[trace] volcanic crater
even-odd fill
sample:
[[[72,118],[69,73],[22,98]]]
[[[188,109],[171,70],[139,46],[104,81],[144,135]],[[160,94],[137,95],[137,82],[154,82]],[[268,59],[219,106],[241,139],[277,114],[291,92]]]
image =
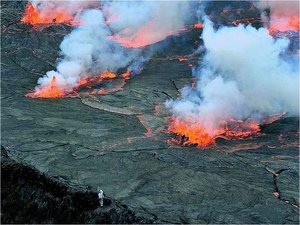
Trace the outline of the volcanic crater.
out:
[[[24,96],[34,90],[37,79],[47,71],[54,69],[61,41],[73,29],[69,25],[57,24],[36,28],[20,22],[25,9],[25,2],[1,1],[2,30],[1,55],[2,59],[1,66],[2,86],[1,90],[2,146],[10,159],[21,165],[26,165],[51,178],[55,177],[66,181],[63,185],[104,190],[105,195],[129,207],[141,220],[132,222],[186,223],[299,223],[299,118],[285,115],[274,123],[262,126],[260,134],[236,140],[216,139],[215,143],[204,148],[200,148],[194,145],[184,145],[182,140],[178,143],[171,140],[181,138],[168,132],[168,119],[170,115],[164,104],[167,99],[176,99],[184,86],[193,82],[191,65],[196,65],[204,52],[194,52],[202,43],[198,39],[203,29],[190,29],[156,44],[165,47],[144,64],[142,71],[129,79],[119,78],[91,87],[83,87],[74,94],[60,98],[31,98]],[[29,222],[22,218],[21,210],[14,213],[21,216],[18,220],[11,217],[7,208],[9,201],[2,195],[2,222]],[[232,13],[229,17],[219,14],[216,6],[211,18],[220,23],[233,23]],[[93,90],[98,91],[102,88],[106,90],[118,89],[109,93],[91,94]],[[251,7],[249,15],[256,18],[261,15]],[[238,8],[248,9],[250,5],[242,1]],[[239,4],[222,2],[214,4],[221,8],[226,4]],[[24,188],[20,199],[26,199]],[[41,220],[31,221],[40,223],[45,222]]]

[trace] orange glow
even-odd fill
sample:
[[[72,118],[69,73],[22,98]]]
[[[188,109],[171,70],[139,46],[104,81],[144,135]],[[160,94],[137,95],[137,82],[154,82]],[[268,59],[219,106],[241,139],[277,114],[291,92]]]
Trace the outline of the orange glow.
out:
[[[266,124],[270,124],[278,120],[287,113],[285,112],[284,112],[280,113],[280,114],[267,117],[263,120],[263,124],[268,125]]]
[[[188,59],[184,57],[180,56],[181,57],[178,57],[179,62],[188,61]]]
[[[57,24],[64,23],[72,25],[74,25],[78,24],[78,21],[75,21],[73,15],[68,13],[64,11],[57,11],[50,9],[39,11],[35,8],[31,2],[26,3],[26,8],[25,13],[21,20],[23,23],[30,24],[34,26],[36,25],[49,24]],[[82,9],[78,9],[79,12]]]
[[[194,118],[191,117],[189,118],[178,119],[178,118],[171,117],[169,120],[169,125],[168,130],[170,133],[174,133],[183,138],[184,141],[180,144],[186,145],[191,144],[196,144],[200,147],[205,147],[210,145],[214,143],[217,138],[232,139],[239,139],[260,133],[260,125],[254,121],[250,120],[240,121],[242,120],[229,119],[225,121],[220,121],[218,128],[210,132],[207,131],[203,125]],[[261,124],[269,124],[278,120],[287,113],[284,112],[277,115],[268,117],[263,120]]]
[[[118,43],[122,46],[128,48],[141,48],[158,42],[161,41],[167,37],[173,35],[179,35],[179,33],[186,32],[193,28],[196,29],[200,29],[204,28],[204,25],[200,23],[189,25],[187,25],[183,27],[177,31],[176,32],[171,30],[167,32],[157,28],[155,22],[156,21],[150,21],[149,23],[144,26],[140,28],[133,34],[131,34],[131,32],[129,28],[124,29],[123,31],[117,34],[110,36],[109,35],[109,39]],[[111,19],[110,17],[106,23],[109,23],[117,20],[117,16],[113,15]]]
[[[128,68],[127,71],[125,73],[121,74],[121,77],[127,79],[129,79],[131,74],[131,72]]]
[[[49,86],[46,86],[42,88],[38,89],[35,91],[31,93],[26,94],[25,96],[27,97],[36,98],[60,98],[66,95],[65,94],[60,88],[59,88],[57,84],[56,77],[54,76],[53,75],[52,80]]]
[[[208,134],[204,128],[198,124],[197,123],[193,123],[189,124],[179,120],[175,118],[171,118],[170,123],[168,130],[169,132],[176,133],[176,134],[181,136],[188,137],[188,139],[184,141],[183,145],[190,144],[197,144],[202,147],[204,147],[214,143],[214,137]]]
[[[112,72],[106,71],[94,77],[84,77],[79,80],[77,86],[77,88],[82,87],[89,87],[94,86],[101,83],[106,79],[112,79],[117,77],[117,74],[116,74]]]
[[[194,28],[196,29],[200,29],[204,28],[204,24],[200,23],[196,23],[198,24],[194,24]]]
[[[242,121],[231,119],[227,121],[220,121],[219,128],[215,129],[213,132],[209,133],[202,124],[200,124],[196,119],[188,118],[180,120],[172,117],[170,120],[170,124],[168,130],[169,132],[174,133],[182,137],[185,137],[185,141],[182,143],[183,145],[192,144],[196,144],[200,147],[206,147],[214,143],[217,138],[232,139],[238,139],[250,136],[251,135],[257,134],[260,130],[259,124],[249,121]]]
[[[101,89],[96,93],[101,94],[107,94],[107,91],[103,90],[105,89]]]
[[[116,92],[122,90],[126,83],[126,79],[122,79],[124,78],[120,79],[116,82],[112,83],[112,86],[106,87],[107,88],[102,88],[98,90],[88,91],[90,92],[85,92],[85,94],[92,95],[97,95],[95,94],[102,95],[103,95]]]
[[[144,47],[148,45],[156,43],[164,39],[166,35],[167,34],[160,34],[160,30],[155,30],[155,25],[154,21],[150,21],[149,23],[142,27],[137,30],[133,35],[129,35],[129,36],[126,34],[130,33],[128,29],[123,30],[123,35],[117,34],[114,35],[109,37],[109,39],[118,43],[124,47],[129,48],[139,48]]]
[[[297,15],[284,16],[280,15],[272,15],[271,18],[269,28],[269,33],[271,34],[277,31],[283,32],[291,30],[294,31],[299,31],[299,16]]]
[[[230,23],[232,23],[232,25],[237,26],[240,24],[251,24],[257,22],[261,22],[261,19],[259,18],[243,18],[245,19],[240,19],[234,20]]]
[[[74,88],[68,87],[64,87],[64,91],[59,88],[57,84],[56,78],[54,75],[51,82],[49,86],[46,86],[41,88],[37,88],[34,92],[26,94],[25,96],[27,97],[36,98],[60,98],[68,96],[71,96],[72,93],[77,93],[80,88],[90,88],[97,85],[102,83],[106,80],[110,82],[112,79],[117,78],[117,74],[109,71],[106,71],[94,77],[85,77],[80,79],[77,83],[76,87]],[[101,89],[97,91],[86,92],[88,93],[86,94],[106,94],[118,91],[122,89],[125,84],[125,79],[126,80],[130,78],[131,71],[129,69],[124,73],[119,76],[121,77],[124,82],[120,82],[112,88],[108,89]],[[70,91],[65,91],[65,90],[72,90]]]

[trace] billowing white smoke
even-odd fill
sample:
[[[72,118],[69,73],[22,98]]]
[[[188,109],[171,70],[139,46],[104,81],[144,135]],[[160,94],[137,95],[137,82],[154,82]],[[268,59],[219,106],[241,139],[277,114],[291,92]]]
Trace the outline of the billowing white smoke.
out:
[[[55,18],[55,14],[53,13],[52,15],[47,12],[66,13],[70,15],[75,15],[82,10],[90,7],[100,5],[101,2],[99,1],[64,1],[56,0],[52,1],[38,0],[30,0],[30,1],[38,13],[39,12],[42,16],[44,15],[50,17],[48,16],[53,16],[53,18]]]
[[[155,43],[164,39],[168,36],[170,31],[177,31],[184,26],[188,19],[187,18],[190,2],[182,2],[138,1],[114,2],[102,2],[102,9],[87,9],[83,12],[77,15],[81,25],[76,28],[67,36],[64,39],[60,46],[61,52],[61,58],[58,63],[57,67],[57,71],[48,71],[45,76],[39,79],[36,91],[51,84],[52,78],[55,75],[59,89],[65,92],[69,92],[74,88],[81,77],[96,75],[107,70],[114,72],[121,68],[130,66],[134,69],[138,64],[147,60],[153,52],[153,49],[149,48],[145,50],[141,48],[124,48],[127,47],[143,47]],[[84,8],[91,5],[89,1],[80,2],[74,3],[69,1],[65,2],[57,1],[49,1],[45,2],[41,2],[38,7],[49,7],[64,8],[70,6],[70,10],[79,6]],[[126,45],[123,38],[126,39]]]
[[[140,1],[118,2],[114,1],[106,5],[105,16],[111,21],[110,26],[116,35],[112,38],[125,46],[132,47],[142,47],[148,44],[155,43],[164,39],[169,35],[175,33],[184,27],[185,23],[191,19],[191,10],[189,2],[176,1],[172,2],[158,1]]]
[[[299,2],[297,1],[281,1],[267,0],[264,0],[260,1],[254,2],[258,8],[262,10],[266,9],[270,9],[271,13],[274,13],[282,16],[285,15],[299,15]]]
[[[283,31],[292,30],[296,31],[299,30],[299,1],[284,1],[264,0],[259,0],[261,1],[256,1],[254,2],[257,7],[261,10],[263,11],[269,8],[270,12],[270,17],[268,22],[272,29],[271,31],[276,31],[274,30]],[[267,19],[265,13],[263,12],[262,17],[263,19]]]
[[[57,71],[50,71],[43,77],[38,80],[38,84],[42,87],[50,84],[53,76],[56,76],[59,88],[67,92],[74,88],[81,77],[96,75],[96,74],[107,70],[111,71],[115,71],[120,68],[127,66],[131,60],[136,59],[141,51],[133,49],[125,49],[118,44],[109,40],[108,37],[111,33],[108,26],[105,25],[102,11],[95,9],[85,11],[81,16],[80,21],[85,25],[77,27],[70,35],[66,36],[60,46],[62,57],[57,66]]]
[[[194,75],[199,79],[195,88],[184,87],[180,99],[167,101],[166,105],[173,114],[176,119],[184,121],[186,123],[195,123],[195,121],[205,129],[208,134],[212,135],[216,135],[221,121],[227,121],[232,118],[238,120],[245,120],[249,118],[259,123],[266,116],[282,112],[287,112],[291,115],[298,115],[299,100],[298,96],[299,90],[299,74],[298,63],[285,61],[282,56],[286,50],[289,44],[289,39],[281,39],[275,40],[268,34],[268,30],[264,28],[256,29],[250,26],[223,27],[216,31],[214,30],[213,25],[208,19],[205,19],[205,27],[202,36],[206,50],[204,58],[200,63],[202,64],[198,70],[194,70]]]

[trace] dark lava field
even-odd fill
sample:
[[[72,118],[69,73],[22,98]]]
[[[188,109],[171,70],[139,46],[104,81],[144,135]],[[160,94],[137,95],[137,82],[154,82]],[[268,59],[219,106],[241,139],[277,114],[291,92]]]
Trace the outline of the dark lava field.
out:
[[[127,206],[136,216],[143,219],[132,222],[177,223],[264,223],[279,224],[284,223],[299,224],[299,118],[285,116],[272,124],[262,127],[262,135],[241,140],[217,140],[215,144],[203,149],[192,146],[181,146],[169,142],[175,136],[167,132],[168,123],[165,118],[169,115],[164,105],[165,101],[170,98],[175,99],[179,96],[179,90],[192,82],[192,71],[188,64],[197,64],[200,53],[193,53],[201,43],[198,38],[202,29],[191,29],[176,36],[164,41],[162,49],[145,64],[142,72],[127,81],[122,90],[105,95],[89,95],[79,92],[79,96],[56,99],[34,99],[23,96],[34,89],[37,79],[48,71],[54,69],[59,53],[59,46],[64,36],[70,32],[72,28],[65,25],[59,25],[36,28],[20,23],[26,2],[1,1],[2,32],[1,43],[1,144],[10,160],[21,166],[25,165],[52,179],[63,180],[64,185],[103,191],[106,196],[118,202],[113,204]],[[2,222],[44,222],[40,220],[22,220],[22,216],[16,219],[4,214],[11,202],[23,200],[34,201],[34,196],[28,197],[28,190],[20,188],[21,192],[14,198],[2,200]],[[188,61],[178,61],[179,56],[187,57]],[[1,169],[8,177],[11,170]],[[42,189],[37,195],[43,195]]]

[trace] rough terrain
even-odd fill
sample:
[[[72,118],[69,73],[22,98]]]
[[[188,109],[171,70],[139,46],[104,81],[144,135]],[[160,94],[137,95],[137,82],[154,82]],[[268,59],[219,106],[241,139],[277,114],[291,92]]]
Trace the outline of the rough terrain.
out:
[[[191,54],[202,42],[193,43],[202,31],[192,30],[165,42],[165,48],[144,65],[142,73],[130,79],[121,91],[106,95],[81,95],[75,98],[47,99],[33,99],[23,96],[34,89],[37,79],[47,71],[55,68],[55,61],[59,54],[59,45],[64,35],[68,34],[72,28],[63,25],[46,27],[35,29],[19,22],[24,8],[24,2],[1,2],[2,32],[1,91],[2,143],[9,157],[16,162],[30,165],[48,176],[59,177],[76,186],[90,186],[94,189],[100,188],[109,196],[128,206],[137,216],[166,223],[299,223],[299,118],[292,118],[287,115],[281,120],[262,128],[263,135],[236,141],[218,140],[216,144],[204,149],[193,147],[178,146],[169,142],[173,135],[166,132],[168,115],[163,103],[169,98],[176,98],[179,94],[178,90],[192,82],[190,63],[196,65],[199,56]],[[22,215],[18,222],[41,222]],[[179,62],[178,55],[187,57],[189,61]]]

